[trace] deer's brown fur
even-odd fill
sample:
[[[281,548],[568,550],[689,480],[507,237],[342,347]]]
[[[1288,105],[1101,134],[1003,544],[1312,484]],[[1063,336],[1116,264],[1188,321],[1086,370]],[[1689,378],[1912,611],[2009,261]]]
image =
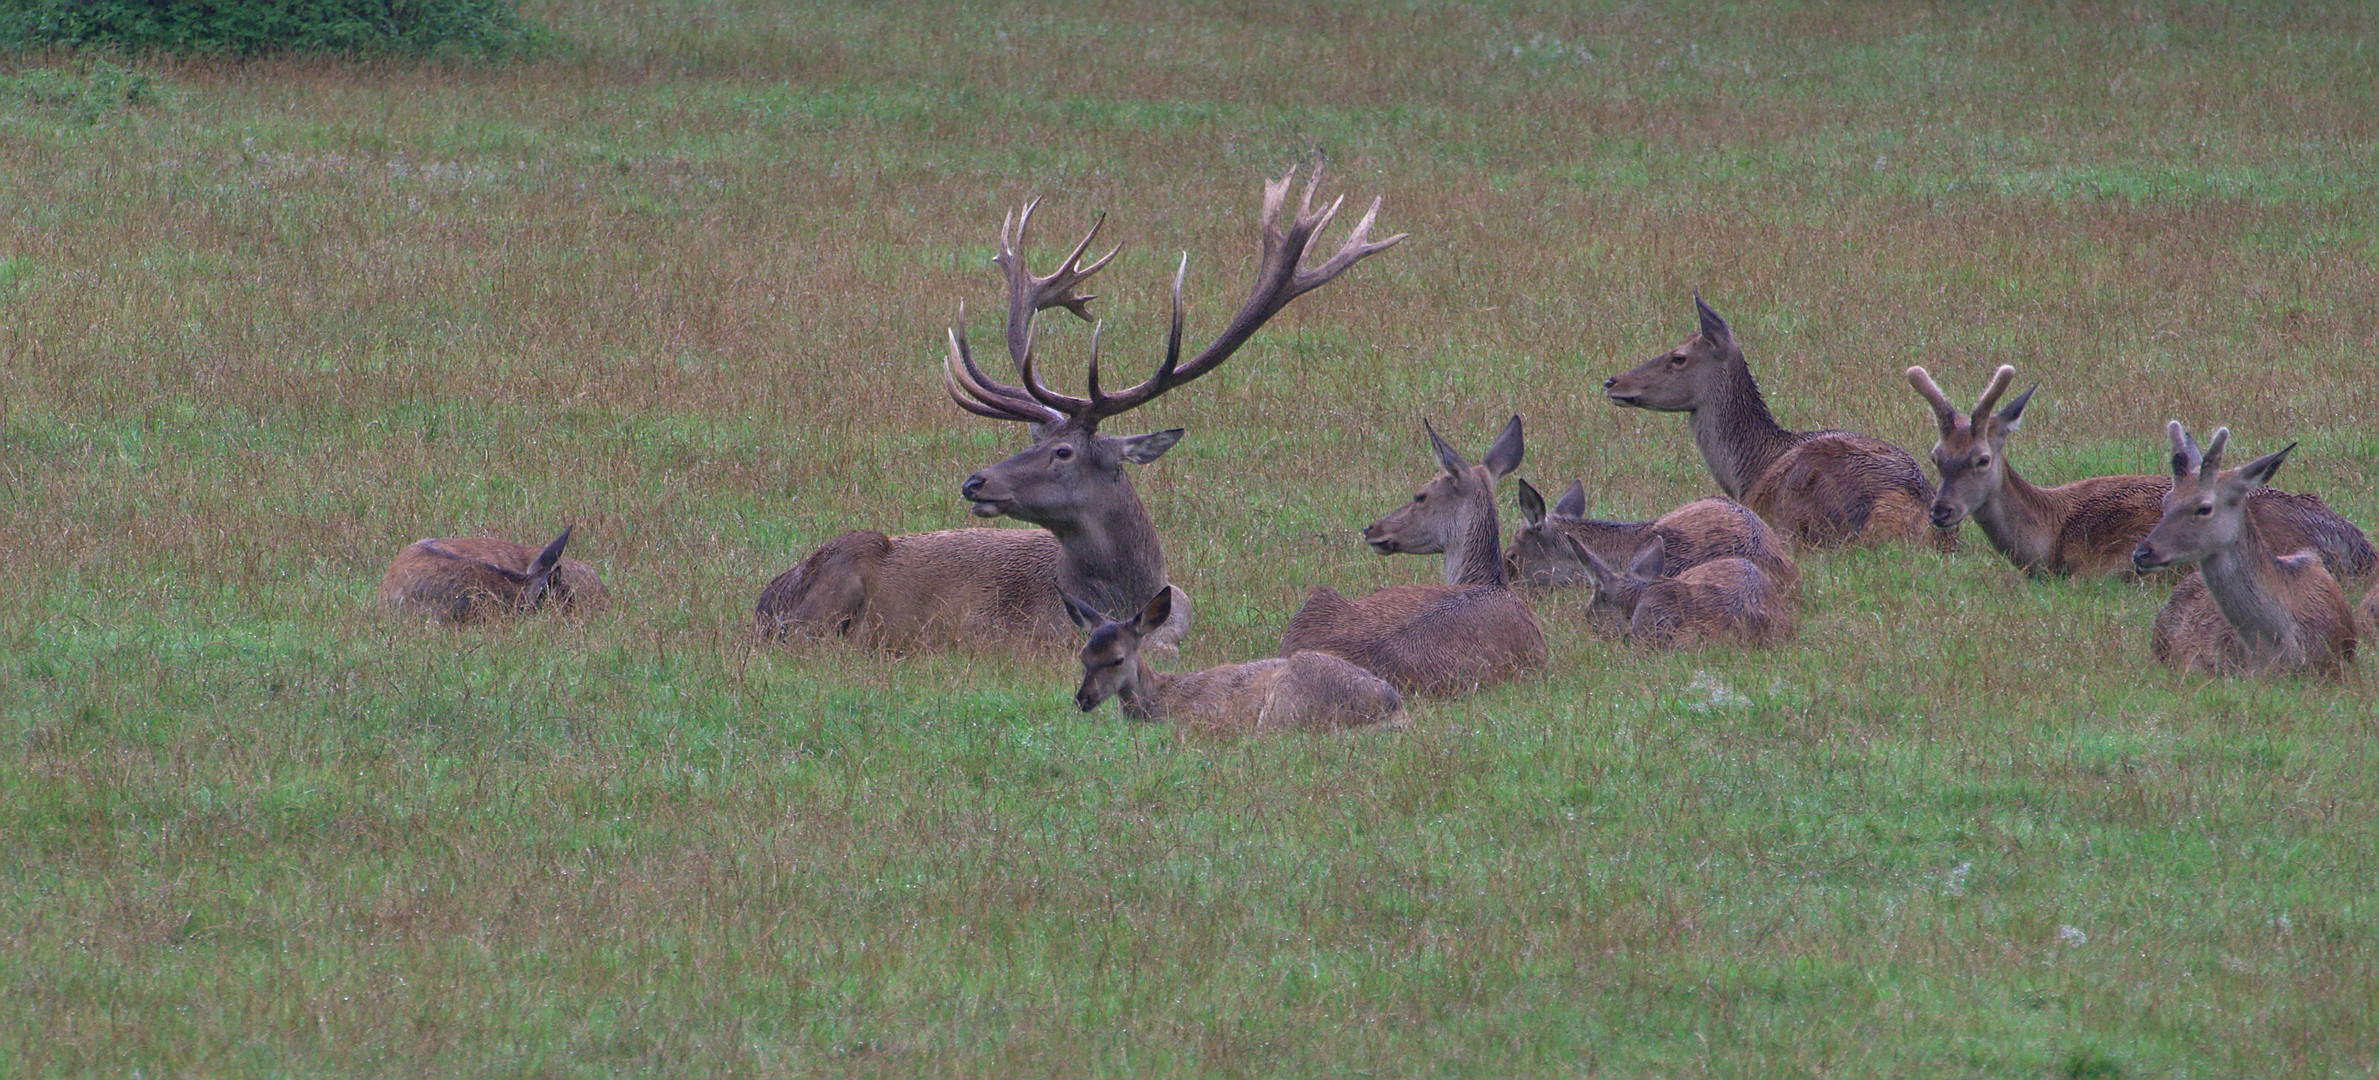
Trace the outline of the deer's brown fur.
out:
[[[1689,413],[1695,441],[1720,489],[1758,514],[1779,533],[1799,545],[1830,545],[1902,539],[1924,541],[1945,549],[1955,546],[1955,530],[1935,529],[1927,519],[1935,490],[1914,458],[1899,446],[1863,435],[1829,430],[1793,432],[1773,420],[1729,325],[1697,296],[1700,330],[1679,346],[1604,382],[1607,397],[1620,406]]]
[[[1971,413],[1960,414],[1922,366],[1906,370],[1913,389],[1932,406],[1941,435],[1930,455],[1942,481],[1930,515],[1936,526],[1953,526],[1971,516],[1993,548],[2028,573],[2039,575],[2126,576],[2136,573],[2131,553],[2159,520],[2173,481],[2166,477],[2127,475],[2093,477],[2052,488],[2035,487],[2019,476],[2005,454],[2008,437],[2017,431],[2036,386],[1993,412],[2016,372],[2011,365],[1998,368]],[[2315,497],[2265,487],[2249,495],[2247,510],[2274,551],[2319,550],[2329,571],[2340,580],[2364,579],[2379,569],[2379,556],[2361,530]]]
[[[599,611],[608,601],[598,573],[586,563],[560,555],[572,531],[567,527],[557,539],[542,548],[494,537],[423,539],[401,549],[384,575],[378,594],[381,605],[397,613],[426,615],[445,623],[462,624],[544,608],[581,613]]]
[[[1403,508],[1364,529],[1365,540],[1381,554],[1445,552],[1445,584],[1394,586],[1352,600],[1328,587],[1315,587],[1290,623],[1279,654],[1287,658],[1308,650],[1329,653],[1359,665],[1409,694],[1446,696],[1505,681],[1545,666],[1548,647],[1530,604],[1507,585],[1493,499],[1496,482],[1519,465],[1524,452],[1519,417],[1514,417],[1482,464],[1471,465],[1428,428],[1442,471]]]
[[[1578,541],[1571,541],[1579,560],[1587,565],[1595,590],[1594,606],[1616,616],[1629,639],[1651,649],[1675,649],[1709,643],[1730,643],[1766,647],[1791,639],[1797,631],[1793,600],[1755,562],[1739,557],[1725,557],[1696,564],[1672,576],[1667,573],[1661,540],[1648,535],[1622,569]]]
[[[1649,521],[1607,521],[1586,518],[1583,483],[1574,481],[1549,513],[1540,494],[1524,480],[1519,481],[1518,501],[1525,521],[1506,553],[1506,574],[1519,585],[1566,587],[1592,584],[1587,567],[1569,543],[1572,538],[1610,563],[1624,564],[1650,535],[1661,538],[1665,564],[1673,574],[1719,558],[1738,557],[1753,561],[1787,596],[1798,596],[1799,572],[1784,542],[1757,514],[1730,499],[1715,496],[1696,500]]]
[[[2276,552],[2255,516],[2246,512],[2249,494],[2267,483],[2294,445],[2230,470],[2219,469],[2229,429],[2219,429],[2202,452],[2178,420],[2169,424],[2175,479],[2158,522],[2134,550],[2134,562],[2142,571],[2195,562],[2201,572],[2179,583],[2154,622],[2151,648],[2160,662],[2182,669],[2216,673],[2303,672],[2334,678],[2354,659],[2358,635],[2356,616],[2316,551]]]
[[[1069,616],[1088,636],[1079,656],[1085,673],[1074,697],[1078,707],[1088,713],[1109,697],[1119,697],[1124,714],[1136,720],[1172,722],[1204,734],[1280,731],[1325,731],[1363,727],[1409,727],[1411,722],[1398,691],[1384,680],[1336,656],[1308,651],[1286,657],[1220,666],[1182,675],[1154,672],[1142,655],[1145,633],[1168,623],[1170,594],[1161,592],[1129,621],[1116,622],[1071,597],[1062,598]]]

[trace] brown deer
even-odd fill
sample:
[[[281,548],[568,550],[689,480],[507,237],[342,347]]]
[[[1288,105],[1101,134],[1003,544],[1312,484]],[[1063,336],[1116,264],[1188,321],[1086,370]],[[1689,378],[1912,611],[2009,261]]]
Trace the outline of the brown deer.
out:
[[[1690,414],[1690,430],[1722,492],[1746,505],[1795,544],[1818,545],[1923,538],[1944,550],[1955,546],[1955,530],[1931,528],[1926,517],[1935,492],[1915,459],[1899,446],[1863,435],[1829,430],[1792,432],[1773,420],[1729,325],[1696,294],[1701,328],[1681,345],[1603,383],[1608,398],[1619,406]]]
[[[1408,694],[1449,695],[1508,680],[1546,665],[1548,646],[1529,603],[1508,587],[1501,551],[1494,494],[1497,481],[1518,467],[1524,454],[1521,422],[1514,416],[1480,465],[1468,462],[1423,422],[1443,471],[1402,508],[1365,528],[1364,540],[1380,554],[1444,552],[1446,584],[1395,585],[1352,600],[1327,587],[1314,587],[1288,626],[1279,655],[1287,658],[1308,650],[1330,653],[1359,665]]]
[[[1614,614],[1630,640],[1650,648],[1667,650],[1707,643],[1733,643],[1764,647],[1787,641],[1797,632],[1792,601],[1758,565],[1742,557],[1727,557],[1696,564],[1670,577],[1660,537],[1646,536],[1621,570],[1574,536],[1568,541],[1593,580],[1595,608]]]
[[[839,633],[895,649],[951,640],[988,638],[1054,645],[1068,635],[1061,590],[1103,610],[1129,610],[1158,589],[1173,589],[1172,621],[1145,644],[1167,649],[1187,631],[1191,604],[1169,581],[1161,543],[1124,466],[1154,461],[1180,440],[1181,428],[1127,437],[1101,434],[1099,426],[1217,368],[1289,303],[1405,237],[1370,240],[1378,198],[1330,258],[1317,267],[1303,265],[1310,246],[1335,217],[1343,198],[1314,209],[1317,168],[1295,213],[1282,220],[1292,176],[1266,184],[1261,222],[1261,260],[1247,301],[1211,343],[1186,362],[1182,357],[1186,253],[1173,280],[1170,336],[1164,359],[1151,379],[1112,394],[1101,388],[1097,330],[1091,335],[1086,396],[1076,397],[1049,389],[1036,370],[1034,317],[1042,310],[1060,306],[1085,319],[1092,296],[1077,290],[1116,254],[1082,265],[1103,218],[1052,274],[1034,276],[1023,255],[1034,205],[1003,225],[998,263],[1008,285],[1007,345],[1020,385],[1001,384],[976,365],[962,327],[950,332],[944,386],[959,408],[979,416],[1030,425],[1034,445],[969,476],[959,489],[977,517],[1010,516],[1047,530],[972,529],[904,536],[854,531],[834,538],[768,586],[756,608],[763,632]]]
[[[1518,480],[1517,500],[1525,521],[1506,553],[1506,575],[1516,582],[1534,586],[1574,587],[1592,584],[1588,569],[1569,542],[1573,540],[1610,563],[1623,564],[1651,534],[1663,540],[1664,564],[1672,575],[1713,559],[1739,557],[1751,560],[1788,596],[1798,595],[1799,573],[1784,543],[1760,517],[1733,500],[1721,497],[1700,498],[1651,521],[1606,521],[1586,518],[1586,499],[1582,483],[1574,480],[1549,513],[1540,493],[1524,480]]]
[[[461,624],[542,608],[587,612],[601,609],[608,600],[598,574],[588,564],[562,555],[574,527],[569,527],[542,549],[494,537],[423,539],[403,548],[393,560],[378,590],[381,605],[401,614],[426,614],[442,622]]]
[[[1142,655],[1144,638],[1169,623],[1173,589],[1161,590],[1129,621],[1113,621],[1071,596],[1062,597],[1069,618],[1089,636],[1079,655],[1085,673],[1073,699],[1082,711],[1090,712],[1110,697],[1120,697],[1125,716],[1142,721],[1171,721],[1205,733],[1286,730],[1320,731],[1359,727],[1409,727],[1411,722],[1397,689],[1376,676],[1336,656],[1310,651],[1180,675],[1153,672]]]
[[[2316,551],[2308,549],[2285,553],[2276,550],[2247,506],[2250,494],[2265,485],[2295,447],[2295,443],[2230,471],[2219,468],[2229,429],[2218,429],[2202,452],[2183,426],[2176,420],[2168,425],[2175,479],[2157,523],[2133,551],[2133,562],[2143,571],[2184,563],[2199,563],[2200,573],[2179,583],[2154,622],[2151,647],[2158,660],[2172,667],[2220,674],[2265,671],[2302,672],[2335,678],[2354,657],[2357,635],[2356,617]]]
[[[2133,475],[2092,477],[2053,488],[2035,487],[2018,475],[2005,455],[2008,437],[2017,431],[2037,384],[2001,408],[1997,404],[2016,376],[2013,366],[1999,366],[1970,414],[1960,414],[1924,367],[1909,367],[1905,377],[1935,413],[1940,435],[1930,455],[1941,482],[1929,515],[1937,527],[1952,527],[1971,516],[1993,548],[2032,575],[2118,576],[2136,574],[2132,551],[2156,524],[2173,481],[2164,477]],[[2316,498],[2265,487],[2251,493],[2246,508],[2274,550],[2319,549],[2330,572],[2341,580],[2366,577],[2379,567],[2379,556],[2361,530]]]

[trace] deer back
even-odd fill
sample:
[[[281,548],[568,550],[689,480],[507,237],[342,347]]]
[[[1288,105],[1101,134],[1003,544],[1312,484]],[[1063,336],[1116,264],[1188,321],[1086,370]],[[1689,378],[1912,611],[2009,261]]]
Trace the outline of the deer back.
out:
[[[422,539],[400,550],[388,569],[378,590],[379,603],[395,612],[425,614],[447,623],[470,623],[544,606],[583,614],[601,610],[609,602],[599,575],[589,564],[565,556],[558,559],[540,598],[525,595],[523,576],[529,574],[543,548],[492,537]]]
[[[1158,692],[1164,718],[1207,735],[1278,731],[1320,732],[1365,727],[1408,727],[1411,721],[1398,691],[1386,681],[1338,657],[1308,651],[1286,658],[1273,658],[1211,668],[1164,679]]]
[[[1646,583],[1628,620],[1628,636],[1640,644],[1657,649],[1673,649],[1701,643],[1731,643],[1765,647],[1789,640],[1797,630],[1792,605],[1777,586],[1757,565],[1746,559],[1730,557],[1699,564],[1673,577]]]
[[[1327,587],[1315,587],[1288,626],[1279,655],[1287,658],[1309,650],[1337,656],[1385,680],[1405,694],[1448,696],[1503,682],[1545,666],[1547,649],[1541,626],[1527,602],[1504,586],[1431,585],[1393,586],[1352,600]]]

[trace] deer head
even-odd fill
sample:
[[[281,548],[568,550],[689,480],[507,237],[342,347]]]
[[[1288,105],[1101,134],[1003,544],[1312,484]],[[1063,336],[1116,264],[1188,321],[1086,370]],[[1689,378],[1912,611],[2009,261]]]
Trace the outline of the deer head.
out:
[[[1996,370],[1970,415],[1961,415],[1923,367],[1910,367],[1905,374],[1912,387],[1933,408],[1939,429],[1939,439],[1930,454],[1941,480],[1929,517],[1934,527],[1951,528],[1996,496],[2005,483],[2008,472],[2004,460],[2007,437],[2019,428],[2023,411],[2037,389],[2037,384],[1993,414],[1992,409],[2011,384],[2016,369],[2004,364]]]
[[[515,590],[510,598],[515,607],[524,610],[532,610],[542,606],[553,592],[552,580],[575,525],[569,525],[534,557],[525,572],[466,556],[435,540],[427,542],[426,549],[439,555],[475,564],[497,575],[513,585]],[[564,592],[563,603],[568,601]]]
[[[1449,584],[1480,584],[1466,579],[1466,565],[1484,561],[1494,566],[1493,583],[1502,583],[1502,563],[1494,499],[1495,484],[1522,464],[1524,449],[1521,418],[1513,415],[1480,464],[1469,463],[1424,420],[1424,425],[1442,472],[1417,492],[1409,503],[1363,529],[1365,543],[1381,554],[1446,554],[1446,574]]]
[[[1724,394],[1744,362],[1742,352],[1727,322],[1696,294],[1694,299],[1699,319],[1698,331],[1674,349],[1646,361],[1631,370],[1605,380],[1606,397],[1617,405],[1659,411],[1693,411]]]
[[[1623,569],[1614,567],[1575,538],[1567,538],[1575,556],[1586,568],[1594,590],[1591,609],[1613,611],[1623,619],[1632,614],[1646,586],[1659,579],[1665,570],[1665,543],[1658,535],[1649,535],[1639,545]]]
[[[2133,565],[2144,572],[2172,565],[2202,562],[2210,556],[2238,544],[2247,537],[2247,497],[2265,485],[2295,447],[2295,443],[2232,470],[2221,470],[2220,461],[2230,433],[2226,427],[2216,431],[2202,452],[2179,420],[2168,423],[2175,483],[2165,497],[2161,519],[2133,551]]]
[[[1567,537],[1551,518],[1583,519],[1587,503],[1581,480],[1573,480],[1558,503],[1549,510],[1541,494],[1524,479],[1517,480],[1516,501],[1524,520],[1507,552],[1505,564],[1507,577],[1532,585],[1577,586],[1586,580],[1586,565],[1577,559]]]
[[[1086,713],[1120,692],[1128,703],[1136,700],[1143,689],[1142,682],[1153,678],[1141,656],[1142,639],[1167,623],[1171,616],[1171,589],[1162,589],[1129,620],[1119,622],[1109,618],[1072,596],[1061,593],[1069,618],[1089,637],[1078,656],[1085,672],[1073,700]]]

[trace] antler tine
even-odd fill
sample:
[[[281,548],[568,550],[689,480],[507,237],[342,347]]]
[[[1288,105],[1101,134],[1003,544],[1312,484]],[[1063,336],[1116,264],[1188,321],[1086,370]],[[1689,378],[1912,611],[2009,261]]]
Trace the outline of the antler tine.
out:
[[[964,308],[962,304],[960,326],[948,331],[949,351],[943,367],[944,385],[952,400],[966,411],[987,418],[1032,423],[1054,423],[1067,418],[1065,413],[1013,388],[1003,386],[986,376],[972,358],[964,331]]]
[[[2220,472],[2222,455],[2231,431],[2225,426],[2217,430],[2206,445],[2198,471],[2205,474],[2214,474]]]
[[[1076,289],[1107,265],[1120,251],[1120,244],[1085,267],[1081,261],[1103,227],[1107,216],[1102,213],[1059,267],[1048,275],[1033,275],[1026,258],[1031,219],[1040,201],[1037,197],[1026,204],[1020,214],[1011,212],[1003,222],[999,250],[993,261],[1005,271],[1009,296],[1008,343],[1011,358],[1021,369],[1030,345],[1035,314],[1052,307],[1063,307],[1085,321],[1093,321],[1086,307],[1098,294],[1076,293]]]
[[[1960,416],[1943,391],[1922,366],[1910,366],[1904,374],[1915,391],[1929,403],[1935,413],[1938,425],[1944,437],[1954,433]]]
[[[2168,422],[2167,431],[2172,450],[2172,465],[2177,476],[2193,475],[2199,472],[2203,461],[2203,454],[2183,424],[2176,419]]]
[[[1983,418],[1989,414],[2012,383],[2015,371],[2012,365],[2001,365],[1995,372],[1974,409],[1972,415],[1976,423],[1980,423]]]

